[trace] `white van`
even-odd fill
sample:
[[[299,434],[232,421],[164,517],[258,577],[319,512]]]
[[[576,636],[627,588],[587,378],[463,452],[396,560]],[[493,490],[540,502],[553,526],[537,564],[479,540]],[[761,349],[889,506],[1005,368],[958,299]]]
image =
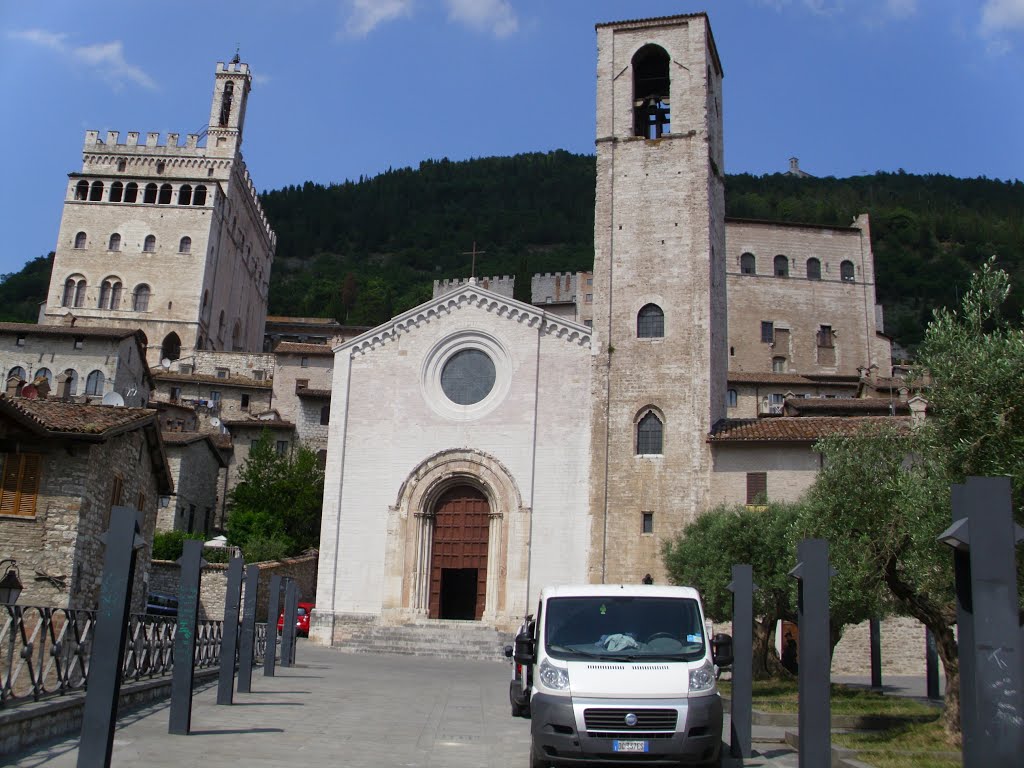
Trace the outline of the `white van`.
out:
[[[705,632],[705,619],[699,594],[693,588],[638,585],[586,585],[549,587],[542,590],[531,637],[519,636],[515,646],[515,662],[533,668],[529,710],[531,719],[531,767],[580,764],[721,765],[722,705],[717,688],[712,646]]]

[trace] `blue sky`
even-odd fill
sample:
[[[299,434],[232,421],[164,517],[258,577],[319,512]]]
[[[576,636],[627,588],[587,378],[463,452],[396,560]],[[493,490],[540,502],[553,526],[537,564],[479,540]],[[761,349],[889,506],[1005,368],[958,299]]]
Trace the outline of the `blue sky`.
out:
[[[784,170],[791,154],[812,174],[844,176],[883,170],[1024,179],[1024,0],[722,0],[702,3],[664,0],[255,0],[244,3],[51,2],[29,3],[0,0],[0,144],[5,147],[5,175],[0,194],[6,236],[0,249],[0,274],[54,248],[67,174],[80,169],[84,130],[197,133],[208,119],[214,66],[239,50],[255,75],[242,150],[259,189],[271,189],[308,180],[330,183],[441,157],[453,159],[555,149],[594,152],[595,22],[708,10],[723,64],[727,171],[761,174]]]

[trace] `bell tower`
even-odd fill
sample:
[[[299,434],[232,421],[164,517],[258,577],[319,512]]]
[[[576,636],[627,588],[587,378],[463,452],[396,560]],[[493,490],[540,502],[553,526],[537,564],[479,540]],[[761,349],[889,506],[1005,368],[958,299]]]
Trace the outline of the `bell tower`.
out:
[[[208,129],[207,148],[211,154],[223,154],[232,156],[241,146],[246,107],[252,79],[248,64],[241,62],[238,53],[227,65],[218,61],[215,77],[215,82]]]
[[[705,507],[712,463],[707,437],[713,423],[725,415],[727,356],[724,220],[724,169],[721,100],[723,73],[706,14],[702,13],[598,25],[595,245],[593,308],[594,350],[592,384],[591,582],[638,582],[649,572],[662,584],[661,541],[676,533]]]

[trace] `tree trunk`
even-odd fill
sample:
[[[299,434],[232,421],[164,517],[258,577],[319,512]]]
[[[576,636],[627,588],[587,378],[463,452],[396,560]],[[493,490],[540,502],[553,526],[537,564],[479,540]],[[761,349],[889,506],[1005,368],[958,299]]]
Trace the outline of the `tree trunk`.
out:
[[[772,640],[777,619],[770,617],[762,619],[754,618],[753,635],[753,678],[756,680],[783,677],[789,677],[790,673],[782,666],[779,658],[772,644]]]

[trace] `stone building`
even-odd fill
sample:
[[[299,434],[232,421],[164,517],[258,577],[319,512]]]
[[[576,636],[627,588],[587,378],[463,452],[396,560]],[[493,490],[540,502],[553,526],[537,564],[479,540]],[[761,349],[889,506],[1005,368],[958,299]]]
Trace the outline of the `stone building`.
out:
[[[662,581],[661,542],[715,504],[795,498],[811,484],[819,466],[814,441],[879,418],[877,407],[816,412],[796,396],[851,398],[867,393],[866,381],[890,373],[888,344],[875,311],[873,262],[866,216],[846,228],[725,220],[721,63],[705,13],[597,25],[597,163],[594,272],[535,276],[530,305],[516,301],[512,277],[436,280],[433,299],[334,348],[318,593],[311,634],[320,641],[358,646],[380,626],[475,618],[484,626],[513,630],[546,583],[639,581],[647,573]]]
[[[142,535],[145,545],[137,554],[136,582],[133,588],[133,610],[140,611],[144,604],[148,571],[159,497],[173,492],[173,484],[156,417],[153,410],[0,396],[0,463],[3,467],[0,488],[0,558],[16,557],[25,587],[19,602],[23,604],[95,608],[99,592],[104,546],[100,537],[108,525],[111,506],[132,506],[142,512]]]
[[[166,359],[174,360],[191,349],[258,350],[262,348],[269,278],[276,238],[264,214],[241,153],[246,106],[252,78],[248,65],[236,59],[228,64],[217,63],[208,125],[201,134],[189,134],[182,145],[176,132],[165,136],[129,132],[123,143],[115,130],[102,137],[95,130],[86,131],[81,171],[69,174],[50,285],[39,321],[45,324],[67,324],[72,317],[78,326],[111,326],[143,330],[150,366]]]
[[[353,338],[369,330],[369,327],[344,325],[331,318],[319,318],[276,316],[267,316],[263,349],[268,352],[274,350],[279,342],[283,341],[307,344],[321,344],[326,345],[336,343]]]
[[[214,442],[214,434],[200,432],[164,432],[162,435],[174,488],[173,494],[160,497],[156,528],[162,531],[180,530],[188,532],[200,532],[208,536],[214,528],[218,508],[221,470],[227,467],[228,461]]]
[[[331,346],[307,343],[279,342],[275,349],[276,365],[274,381],[274,402],[281,419],[295,424],[297,439],[318,454],[325,463],[330,412],[334,354]]]
[[[138,331],[124,328],[49,326],[5,322],[0,324],[0,366],[5,382],[13,380],[20,382],[10,394],[19,394],[24,384],[34,384],[38,390],[45,380],[40,396],[66,399],[73,397],[80,401],[99,403],[105,394],[116,392],[129,407],[146,407],[153,385],[145,357],[144,337]]]

